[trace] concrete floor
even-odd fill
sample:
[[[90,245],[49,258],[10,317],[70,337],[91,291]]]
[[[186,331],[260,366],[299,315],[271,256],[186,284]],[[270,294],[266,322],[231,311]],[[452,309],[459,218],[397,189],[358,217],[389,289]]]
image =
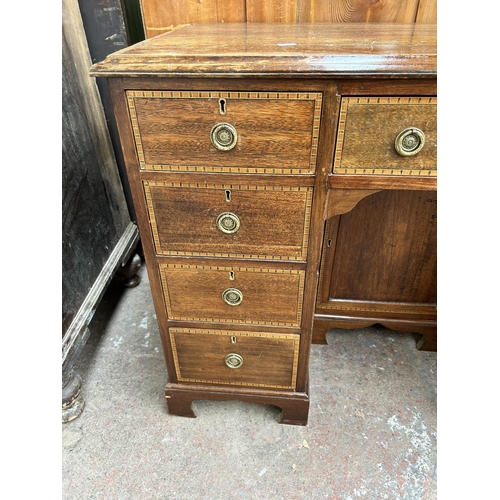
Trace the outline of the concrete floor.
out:
[[[436,445],[436,353],[416,351],[414,335],[397,333],[378,326],[353,331],[337,330],[328,333],[328,346],[313,345],[311,354],[310,391],[311,401],[309,423],[306,427],[277,424],[279,408],[236,402],[195,401],[192,406],[198,418],[192,419],[168,415],[163,391],[167,375],[145,266],[138,271],[143,280],[137,288],[125,289],[112,283],[90,325],[91,336],[76,366],[83,380],[84,411],[77,419],[62,425],[62,498],[68,500],[226,499],[353,499],[429,500],[437,498]]]

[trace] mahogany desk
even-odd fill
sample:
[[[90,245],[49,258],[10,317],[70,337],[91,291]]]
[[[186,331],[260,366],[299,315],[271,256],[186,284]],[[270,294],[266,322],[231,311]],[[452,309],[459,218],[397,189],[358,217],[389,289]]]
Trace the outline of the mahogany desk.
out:
[[[169,378],[165,393],[170,413],[194,417],[190,402],[196,399],[237,400],[278,405],[283,410],[281,422],[306,425],[309,410],[308,369],[311,342],[325,342],[325,332],[332,327],[353,328],[379,323],[396,330],[423,334],[419,348],[436,349],[436,29],[435,24],[219,24],[190,25],[121,50],[91,68],[91,75],[108,79],[160,329]]]

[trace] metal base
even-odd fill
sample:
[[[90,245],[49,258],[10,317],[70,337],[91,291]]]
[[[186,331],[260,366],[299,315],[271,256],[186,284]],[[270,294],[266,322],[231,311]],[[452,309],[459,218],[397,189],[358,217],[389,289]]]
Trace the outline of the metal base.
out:
[[[69,375],[67,379],[63,381],[62,394],[62,422],[65,423],[77,418],[83,410],[84,406],[84,401],[81,396],[82,386],[82,380],[79,374],[73,371]]]

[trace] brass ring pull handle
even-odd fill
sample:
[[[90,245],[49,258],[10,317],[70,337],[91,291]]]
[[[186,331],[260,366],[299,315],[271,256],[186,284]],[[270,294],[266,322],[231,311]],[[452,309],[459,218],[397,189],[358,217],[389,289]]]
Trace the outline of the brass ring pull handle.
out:
[[[230,150],[234,148],[237,142],[237,132],[235,128],[228,123],[217,123],[212,129],[210,134],[210,138],[213,145],[218,149],[222,151],[226,151]]]
[[[228,288],[222,293],[222,297],[224,301],[228,304],[232,306],[235,306],[240,305],[243,299],[243,295],[241,291],[235,288]]]
[[[425,141],[425,134],[419,129],[414,127],[410,127],[401,131],[397,136],[395,140],[395,148],[398,154],[402,156],[411,156],[416,154],[423,148]]]
[[[238,354],[234,353],[229,353],[225,358],[225,363],[229,368],[236,369],[241,367],[243,363],[243,357]]]
[[[230,212],[223,212],[217,217],[216,221],[216,225],[219,230],[223,232],[228,234],[232,234],[237,232],[240,226],[240,221],[237,215]]]

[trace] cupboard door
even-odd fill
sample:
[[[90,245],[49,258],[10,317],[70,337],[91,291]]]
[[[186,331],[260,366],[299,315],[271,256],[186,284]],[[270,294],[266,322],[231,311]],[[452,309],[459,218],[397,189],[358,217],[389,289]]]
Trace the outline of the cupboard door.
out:
[[[406,313],[435,310],[437,290],[436,276],[437,258],[436,240],[437,210],[437,197],[435,192],[417,191],[383,191],[362,199],[350,212],[333,218],[328,221],[321,272],[317,309],[341,313],[348,311],[389,313],[394,312]]]

